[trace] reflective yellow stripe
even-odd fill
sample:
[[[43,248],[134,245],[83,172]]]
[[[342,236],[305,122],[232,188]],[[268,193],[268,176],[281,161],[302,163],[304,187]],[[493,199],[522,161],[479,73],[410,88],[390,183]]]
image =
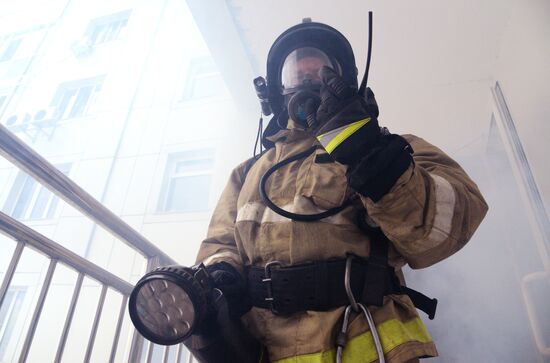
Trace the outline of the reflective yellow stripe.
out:
[[[422,343],[430,343],[432,339],[419,317],[403,323],[395,318],[378,325],[377,329],[383,348],[385,354],[398,346],[408,342],[414,341]],[[347,363],[363,363],[370,362],[378,358],[370,330],[349,340],[345,347],[343,354],[343,361]],[[275,361],[274,363],[332,363],[335,361],[336,349],[323,352],[300,355]]]
[[[350,124],[345,128],[328,143],[325,147],[326,151],[330,153],[346,139],[363,126],[371,120],[371,118],[365,118],[365,119],[354,122]],[[320,135],[316,138],[320,141],[327,133]]]

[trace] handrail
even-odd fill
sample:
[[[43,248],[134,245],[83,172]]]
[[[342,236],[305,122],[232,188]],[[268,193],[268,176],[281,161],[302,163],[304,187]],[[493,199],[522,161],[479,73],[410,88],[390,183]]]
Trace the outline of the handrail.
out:
[[[11,132],[4,126],[0,124],[0,154],[37,180],[58,196],[119,238],[124,242],[149,258],[158,256],[163,264],[175,264],[175,261],[166,254],[93,197],[72,180],[66,176],[40,155]]]
[[[28,246],[50,257],[50,267],[48,277],[42,288],[41,297],[33,315],[33,324],[29,330],[19,359],[22,363],[26,358],[32,343],[34,333],[55,267],[58,261],[76,270],[79,274],[56,354],[56,363],[61,359],[84,276],[89,276],[102,284],[102,296],[97,308],[93,327],[84,358],[89,361],[92,352],[95,336],[105,297],[107,287],[111,287],[123,295],[123,300],[120,310],[110,356],[110,362],[115,358],[123,316],[133,285],[73,252],[6,214],[0,211],[0,232],[14,239],[18,243],[0,289],[0,305],[5,296],[24,247]],[[148,262],[147,271],[161,264],[175,264],[176,262],[98,201],[13,134],[4,126],[0,124],[0,154],[30,175],[54,193],[147,258]],[[130,348],[129,358],[139,357],[144,346],[142,336],[135,330]],[[184,344],[180,344],[176,355],[181,356]],[[148,355],[152,352],[153,344],[148,342]],[[169,347],[164,347],[164,357],[166,359]]]
[[[0,232],[3,232],[17,241],[21,241],[37,250],[41,251],[52,259],[57,260],[71,267],[77,271],[83,273],[104,284],[112,287],[125,295],[129,295],[133,288],[132,284],[105,270],[39,233],[27,226],[0,211]]]

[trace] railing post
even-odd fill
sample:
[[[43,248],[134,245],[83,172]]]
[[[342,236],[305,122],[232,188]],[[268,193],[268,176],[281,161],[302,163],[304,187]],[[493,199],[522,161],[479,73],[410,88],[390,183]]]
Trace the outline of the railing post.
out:
[[[127,305],[128,298],[129,297],[125,295],[123,297],[119,313],[117,324],[115,330],[115,337],[114,335],[109,362],[112,363],[114,362],[117,350],[118,344],[120,338],[120,334],[124,317],[124,313]]]
[[[51,259],[40,293],[35,310],[32,317],[22,349],[19,359],[19,363],[25,363],[30,349],[39,320],[40,315],[42,311],[44,304],[53,276],[57,262],[55,259]]]
[[[75,286],[69,308],[66,318],[61,337],[59,342],[58,347],[54,361],[56,363],[60,363],[64,350],[70,328],[78,300],[82,285],[84,277],[84,273],[79,273]]]
[[[92,326],[92,328],[88,342],[88,344],[84,360],[86,363],[90,362],[91,355],[92,353],[95,340],[99,323],[101,316],[105,300],[107,291],[107,285],[102,285],[100,296],[97,307],[96,312]]]
[[[2,284],[0,288],[0,307],[1,307],[10,285],[12,279],[17,267],[18,263],[23,251],[25,244],[19,240],[16,247],[14,251],[9,265],[6,271]]]

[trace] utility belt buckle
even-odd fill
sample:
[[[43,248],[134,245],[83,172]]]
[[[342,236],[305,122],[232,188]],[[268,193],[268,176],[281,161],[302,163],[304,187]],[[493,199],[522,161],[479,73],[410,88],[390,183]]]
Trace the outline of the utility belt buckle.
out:
[[[278,314],[278,311],[274,307],[274,301],[272,285],[271,269],[274,267],[281,267],[284,265],[279,261],[271,261],[265,265],[264,270],[264,277],[261,281],[266,284],[267,296],[265,299],[270,305],[270,309],[274,314]]]

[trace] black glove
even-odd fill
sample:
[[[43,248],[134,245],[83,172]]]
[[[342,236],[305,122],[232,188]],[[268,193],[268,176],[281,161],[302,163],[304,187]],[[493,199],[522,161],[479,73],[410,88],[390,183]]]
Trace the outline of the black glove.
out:
[[[230,315],[238,318],[248,311],[251,307],[250,299],[247,296],[246,282],[242,275],[230,264],[226,262],[220,262],[206,267],[206,269],[212,281],[213,286],[222,292],[227,302]]]
[[[381,134],[377,118],[377,109],[375,112],[367,103],[365,98],[358,95],[357,89],[346,84],[340,76],[331,68],[325,66],[319,71],[323,84],[321,90],[321,103],[316,112],[316,121],[320,126],[316,134],[318,140],[332,157],[340,163],[348,165],[355,164],[373,148],[378,144]],[[314,111],[309,106],[313,107],[312,102],[306,105],[306,113]]]
[[[378,110],[372,91],[368,88],[365,98],[359,95],[356,88],[345,84],[341,77],[332,69],[325,66],[319,71],[323,84],[321,91],[321,103],[318,109],[314,109],[313,103],[306,103],[306,112],[309,118],[313,117],[320,127],[316,134],[318,140],[330,155],[337,161],[348,166],[347,173],[348,183],[354,190],[376,202],[380,200],[393,186],[399,177],[405,172],[412,162],[412,149],[406,140],[400,136],[391,134],[385,128],[381,129],[377,121]]]

